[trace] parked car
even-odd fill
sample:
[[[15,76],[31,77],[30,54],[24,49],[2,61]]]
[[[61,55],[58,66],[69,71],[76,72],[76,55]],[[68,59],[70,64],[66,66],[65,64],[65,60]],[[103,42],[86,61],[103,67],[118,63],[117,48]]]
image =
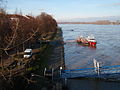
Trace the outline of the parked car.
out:
[[[26,49],[24,52],[24,56],[22,57],[26,58],[30,58],[32,55],[32,49]]]

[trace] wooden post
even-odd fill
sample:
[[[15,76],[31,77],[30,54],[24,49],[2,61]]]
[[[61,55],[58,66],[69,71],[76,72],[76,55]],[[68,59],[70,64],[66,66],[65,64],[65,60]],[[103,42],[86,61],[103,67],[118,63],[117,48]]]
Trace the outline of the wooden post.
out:
[[[65,78],[65,86],[67,86],[67,78]]]
[[[97,70],[98,76],[100,73],[100,64],[101,63],[97,62]]]
[[[94,67],[95,69],[96,74],[97,72],[97,62],[94,58],[93,61]]]
[[[62,71],[62,67],[60,67],[60,76],[61,78]]]
[[[54,68],[52,68],[52,80],[53,82],[54,72]]]
[[[95,69],[95,71],[99,76],[100,72],[100,62],[99,62],[94,59],[93,60],[94,65]]]
[[[44,70],[44,76],[45,78],[46,71],[46,67]]]

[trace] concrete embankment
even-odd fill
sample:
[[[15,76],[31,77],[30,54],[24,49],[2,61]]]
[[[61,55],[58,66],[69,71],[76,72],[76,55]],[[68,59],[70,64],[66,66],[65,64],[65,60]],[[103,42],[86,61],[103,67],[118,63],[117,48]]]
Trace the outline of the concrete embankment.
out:
[[[58,31],[55,38],[54,37],[54,41],[50,43],[51,47],[53,48],[50,57],[49,55],[48,64],[48,69],[50,69],[54,68],[55,70],[59,70],[59,69],[61,66],[64,70],[65,65],[64,64],[64,45],[63,38],[62,33],[63,35],[62,30],[58,30]]]
[[[49,83],[51,86],[51,88],[49,88],[50,87],[48,86],[44,88],[48,89],[48,87],[49,89],[54,90],[64,90],[64,86],[63,82],[60,77],[60,68],[61,66],[63,70],[65,68],[64,57],[64,49],[63,34],[61,29],[59,30],[57,31],[59,32],[57,32],[55,37],[53,41],[49,43],[51,49],[52,49],[47,61],[47,70],[49,70],[49,71],[53,69],[54,69],[53,76],[54,77],[50,79],[53,81]]]

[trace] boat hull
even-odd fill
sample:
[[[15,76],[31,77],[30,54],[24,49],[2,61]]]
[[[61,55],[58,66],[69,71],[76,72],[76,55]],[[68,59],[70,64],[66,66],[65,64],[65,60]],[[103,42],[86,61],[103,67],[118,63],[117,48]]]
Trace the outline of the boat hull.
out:
[[[92,46],[96,46],[96,42],[89,42],[89,45]]]
[[[96,46],[97,42],[95,40],[94,42],[88,41],[84,39],[77,39],[77,43],[80,44],[92,46]]]

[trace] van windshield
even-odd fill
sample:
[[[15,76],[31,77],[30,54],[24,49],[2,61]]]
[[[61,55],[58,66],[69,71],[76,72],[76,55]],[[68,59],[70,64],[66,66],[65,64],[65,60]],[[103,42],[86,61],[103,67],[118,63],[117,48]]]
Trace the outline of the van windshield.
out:
[[[31,55],[31,52],[25,52],[25,55]]]

